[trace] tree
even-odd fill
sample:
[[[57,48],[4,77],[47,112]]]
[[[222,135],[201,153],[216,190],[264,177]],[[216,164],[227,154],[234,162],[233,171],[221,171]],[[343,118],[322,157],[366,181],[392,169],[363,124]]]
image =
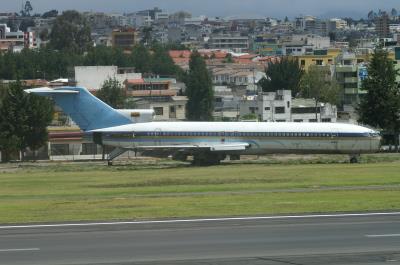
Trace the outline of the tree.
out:
[[[88,50],[92,46],[91,35],[91,31],[87,21],[79,12],[73,10],[62,12],[62,15],[57,17],[52,28],[50,36],[50,47],[57,50],[66,51],[72,52],[80,54]]]
[[[153,47],[152,64],[152,71],[154,74],[168,76],[172,76],[176,74],[177,72],[178,66],[176,66],[174,62],[170,56],[169,55],[167,50],[162,46],[157,44]]]
[[[393,18],[397,17],[398,13],[396,9],[394,8],[393,7],[391,11],[391,15]]]
[[[208,71],[204,60],[198,52],[194,51],[190,57],[189,68],[189,73],[186,79],[186,94],[188,98],[188,101],[186,106],[187,110],[187,119],[193,121],[207,121],[213,119],[212,112],[213,114],[213,100],[214,102],[212,85],[210,73]]]
[[[370,11],[369,11],[367,16],[370,21],[374,20],[376,16],[376,13],[372,10]]]
[[[223,61],[225,63],[234,63],[234,61],[231,53],[228,53]],[[213,52],[213,54],[215,58],[215,54]]]
[[[118,48],[109,47],[102,45],[90,48],[86,55],[84,57],[84,65],[115,65],[119,67],[127,67],[129,64],[129,58],[124,53],[122,49]]]
[[[152,34],[153,28],[151,27],[144,27],[142,30],[142,36],[141,43],[147,46],[148,45],[152,42]]]
[[[332,79],[331,74],[329,67],[321,66],[311,66],[308,71],[308,72],[303,75],[300,86],[301,92],[301,96],[307,98],[313,98],[315,101],[315,111],[316,121],[318,118],[318,106],[320,102],[329,103],[333,105],[338,103],[340,89],[337,83]]]
[[[103,101],[112,107],[118,109],[120,108],[124,108],[125,94],[124,88],[120,82],[115,78],[110,78],[104,82],[101,89],[97,92],[96,96]]]
[[[19,28],[21,31],[25,32],[27,31],[29,27],[34,27],[35,25],[35,23],[33,19],[30,18],[26,19],[22,20],[22,21]]]
[[[377,47],[367,68],[368,76],[362,83],[362,89],[368,92],[361,99],[361,101],[358,107],[359,122],[375,127],[393,135],[395,139],[395,144],[398,150],[399,141],[400,123],[400,94],[399,85],[396,81],[397,72],[394,67],[392,60],[388,58],[388,53],[380,47]]]
[[[27,16],[29,17],[30,16],[30,12],[34,9],[33,8],[30,1],[26,1],[24,7],[22,11],[21,9],[21,16]]]
[[[53,10],[48,11],[44,13],[43,12],[42,18],[48,18],[57,17],[58,15],[58,10],[53,9]]]
[[[33,95],[24,93],[20,83],[17,82],[10,85],[0,107],[0,149],[2,152],[2,161],[5,162],[11,160],[11,154],[18,151],[22,151],[28,148],[34,151],[43,145],[47,140],[48,135],[47,131],[47,127],[50,123],[52,119],[53,108],[52,104],[48,99]]]
[[[298,94],[299,90],[300,81],[303,74],[303,71],[298,64],[298,60],[289,58],[284,56],[281,60],[274,63],[270,62],[267,66],[265,72],[267,77],[260,80],[260,84],[264,92],[274,92],[278,90],[291,90],[294,96]]]
[[[337,36],[336,32],[329,32],[328,36],[329,36],[331,42],[337,41],[336,40]]]
[[[135,71],[138,72],[145,73],[149,73],[151,70],[151,62],[152,58],[149,51],[148,50],[143,44],[138,44],[133,47],[133,48],[131,56],[132,63],[135,68]]]

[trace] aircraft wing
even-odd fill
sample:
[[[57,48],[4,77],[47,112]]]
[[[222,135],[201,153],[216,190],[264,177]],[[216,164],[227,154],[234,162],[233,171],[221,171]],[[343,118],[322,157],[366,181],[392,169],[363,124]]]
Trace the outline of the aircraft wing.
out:
[[[240,151],[244,150],[250,146],[250,144],[245,142],[236,142],[234,143],[209,144],[187,145],[171,145],[165,146],[167,145],[153,146],[145,146],[139,147],[136,149],[141,150],[139,149],[148,150],[155,150],[153,151],[160,150],[170,150],[181,151],[190,150],[194,151],[199,150],[208,150],[213,152],[230,151]]]

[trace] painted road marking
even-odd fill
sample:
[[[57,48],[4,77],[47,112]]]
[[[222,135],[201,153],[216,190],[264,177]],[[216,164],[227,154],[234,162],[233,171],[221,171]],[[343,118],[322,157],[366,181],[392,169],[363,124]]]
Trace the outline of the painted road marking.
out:
[[[41,249],[37,248],[27,248],[23,249],[0,249],[0,252],[13,252],[28,251],[38,251]]]
[[[366,237],[373,238],[389,237],[400,237],[400,234],[381,234],[379,235],[365,235]]]
[[[216,222],[239,221],[273,220],[296,219],[328,218],[343,217],[359,217],[382,216],[394,216],[399,215],[400,217],[400,212],[384,212],[380,213],[364,213],[342,214],[330,214],[308,215],[298,215],[278,216],[244,217],[211,218],[199,219],[186,219],[164,220],[137,221],[105,222],[83,223],[71,223],[59,224],[25,225],[20,225],[0,226],[0,229],[8,229],[31,228],[73,227],[101,226],[112,225],[124,225],[147,224],[166,224],[183,223]]]

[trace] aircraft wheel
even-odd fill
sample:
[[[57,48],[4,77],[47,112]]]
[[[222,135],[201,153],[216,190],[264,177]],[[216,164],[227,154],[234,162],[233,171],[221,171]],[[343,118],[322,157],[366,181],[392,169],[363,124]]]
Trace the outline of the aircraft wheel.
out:
[[[212,153],[198,153],[193,156],[193,165],[200,166],[206,166],[219,165],[221,161],[221,160],[225,159],[225,156],[223,155]]]
[[[352,164],[359,163],[359,156],[351,156],[350,159],[350,163]]]

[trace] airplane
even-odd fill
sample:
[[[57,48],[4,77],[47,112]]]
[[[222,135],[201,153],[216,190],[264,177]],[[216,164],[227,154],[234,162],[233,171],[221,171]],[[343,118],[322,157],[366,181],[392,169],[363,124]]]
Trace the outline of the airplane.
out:
[[[46,88],[25,89],[26,92],[49,97],[83,130],[86,139],[90,140],[97,144],[111,146],[116,148],[108,155],[108,164],[112,165],[114,159],[130,149],[147,156],[162,157],[171,157],[175,160],[185,161],[192,155],[194,165],[217,165],[228,156],[232,160],[239,160],[241,155],[286,154],[349,154],[351,163],[357,163],[361,154],[377,152],[380,147],[381,137],[378,131],[358,125],[335,123],[252,122],[158,122],[146,119],[134,121],[125,113],[114,109],[90,93],[87,89],[80,87]]]

